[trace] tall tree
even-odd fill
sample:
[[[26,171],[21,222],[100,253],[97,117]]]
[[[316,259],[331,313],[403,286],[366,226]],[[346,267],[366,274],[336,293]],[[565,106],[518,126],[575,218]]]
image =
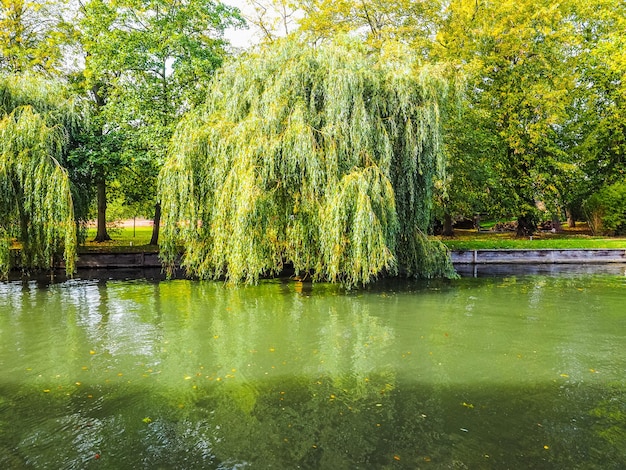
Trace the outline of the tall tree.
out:
[[[576,56],[576,43],[569,2],[557,3],[542,0],[522,2],[507,1],[494,3],[485,1],[456,0],[451,2],[446,12],[445,22],[437,37],[437,46],[433,55],[438,60],[455,60],[459,67],[467,71],[471,106],[484,110],[485,123],[500,140],[499,151],[494,154],[492,164],[499,177],[503,191],[499,196],[504,205],[518,216],[518,235],[526,235],[535,231],[537,219],[536,201],[550,202],[554,211],[561,197],[558,183],[571,175],[575,168],[561,144],[563,127],[569,119],[570,93],[576,85],[572,71],[572,63]]]
[[[136,163],[136,171],[143,171],[142,183],[153,187],[152,196],[155,206],[155,219],[152,243],[156,244],[159,231],[160,206],[156,196],[156,176],[165,156],[167,144],[182,113],[194,105],[204,100],[203,89],[197,84],[207,81],[221,64],[226,54],[227,43],[222,39],[224,30],[228,26],[242,24],[237,10],[211,0],[165,0],[123,1],[92,0],[83,5],[83,29],[82,42],[86,55],[86,81],[102,116],[102,132],[122,137],[122,152],[115,153],[127,166]],[[99,184],[103,199],[106,179],[103,175]]]
[[[398,64],[378,60],[355,42],[340,42],[314,48],[296,40],[280,41],[225,68],[212,85],[206,105],[184,118],[173,140],[172,154],[162,173],[161,194],[166,222],[162,252],[164,261],[171,266],[181,245],[185,248],[183,263],[189,272],[205,279],[225,276],[232,281],[255,282],[261,275],[279,272],[287,261],[300,273],[313,272],[315,278],[354,285],[367,283],[383,272],[419,276],[451,275],[453,271],[443,246],[430,243],[424,233],[430,223],[433,178],[441,168],[440,135],[438,100],[445,86],[429,69],[414,70],[415,63]]]

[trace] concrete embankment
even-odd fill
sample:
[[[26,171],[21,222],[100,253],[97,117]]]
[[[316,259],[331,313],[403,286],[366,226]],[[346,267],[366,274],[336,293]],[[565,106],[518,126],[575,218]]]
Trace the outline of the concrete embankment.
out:
[[[75,267],[79,269],[112,268],[160,268],[162,265],[157,253],[135,252],[137,253],[99,253],[94,252],[90,253],[81,253]]]
[[[523,264],[592,264],[626,263],[626,249],[509,249],[476,250],[452,251],[451,256],[454,265]],[[157,268],[162,266],[157,253],[146,253],[142,252],[130,253],[92,253],[81,253],[76,267],[80,269],[109,268]]]
[[[497,249],[483,249],[479,250],[456,250],[451,253],[453,265],[484,264],[595,264],[618,263],[626,263],[626,249],[620,249]]]

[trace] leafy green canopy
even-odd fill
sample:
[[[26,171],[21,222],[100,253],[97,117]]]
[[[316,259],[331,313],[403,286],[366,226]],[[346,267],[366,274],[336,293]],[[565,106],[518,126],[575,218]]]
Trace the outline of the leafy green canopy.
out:
[[[60,164],[74,128],[79,128],[80,116],[70,104],[61,101],[59,90],[51,83],[26,77],[0,78],[0,275],[6,276],[14,261],[10,255],[10,248],[14,239],[21,244],[21,264],[25,269],[51,267],[54,255],[63,250],[67,272],[73,272],[76,255],[76,229],[70,184],[67,172]]]
[[[313,272],[315,279],[355,285],[366,284],[382,273],[428,276],[454,275],[444,246],[431,243],[423,233],[430,223],[433,177],[441,167],[438,99],[444,83],[426,69],[417,72],[406,64],[378,62],[355,43],[329,44],[315,49],[293,40],[277,43],[226,67],[212,84],[207,103],[182,121],[173,139],[171,155],[161,174],[161,194],[165,225],[161,247],[164,261],[171,267],[181,245],[185,248],[183,264],[190,274],[205,278],[225,277],[231,281],[255,282],[259,276],[278,274],[286,262],[293,263],[296,273]]]

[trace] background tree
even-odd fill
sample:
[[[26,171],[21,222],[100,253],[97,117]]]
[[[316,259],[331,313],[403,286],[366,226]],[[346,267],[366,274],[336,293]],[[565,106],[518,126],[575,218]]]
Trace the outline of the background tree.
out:
[[[0,71],[12,73],[22,73],[32,71],[48,75],[59,75],[64,57],[64,46],[68,40],[68,31],[66,27],[64,18],[67,14],[68,7],[67,2],[40,0],[1,0],[0,5]]]
[[[101,120],[96,137],[108,137],[95,158],[102,162],[96,178],[99,186],[99,225],[105,217],[106,204],[104,188],[107,180],[116,176],[110,169],[134,165],[133,171],[141,174],[142,184],[152,187],[151,198],[155,206],[154,229],[151,243],[157,244],[161,206],[156,199],[156,176],[165,156],[167,145],[177,122],[184,111],[204,100],[204,90],[197,83],[207,82],[227,54],[227,44],[222,38],[225,27],[242,24],[237,10],[211,0],[190,1],[168,0],[122,1],[92,0],[82,6],[83,13],[81,43],[86,55],[85,83],[94,98]]]
[[[421,57],[425,52],[425,47],[436,34],[440,17],[444,9],[445,2],[441,0],[423,0],[419,1],[409,0],[305,0],[299,3],[305,14],[300,23],[301,29],[314,39],[327,38],[346,33],[358,34],[370,45],[378,48],[397,43],[411,45]]]
[[[574,21],[580,43],[580,52],[575,67],[578,83],[574,94],[575,104],[568,130],[570,151],[579,163],[583,175],[572,188],[568,202],[571,213],[593,194],[612,184],[623,182],[626,174],[626,71],[626,5],[622,2],[609,2],[601,0],[596,2],[582,2],[578,7]]]
[[[185,117],[174,138],[171,156],[162,173],[161,196],[164,205],[165,229],[161,255],[171,267],[181,245],[185,248],[183,264],[189,272],[202,278],[226,277],[232,281],[255,282],[260,275],[279,273],[285,262],[292,263],[297,273],[313,272],[316,279],[363,285],[384,272],[420,276],[452,275],[453,271],[443,246],[430,243],[424,233],[430,223],[433,178],[442,167],[438,102],[444,83],[429,69],[416,70],[408,60],[402,65],[379,61],[356,43],[329,44],[315,49],[293,39],[276,43],[225,68],[213,83],[206,105]]]
[[[499,151],[493,155],[492,166],[498,175],[503,192],[499,194],[502,205],[518,217],[518,235],[528,235],[536,229],[537,217],[536,201],[542,201],[547,203],[552,212],[558,211],[563,192],[559,182],[568,179],[576,170],[561,143],[563,127],[568,120],[570,94],[575,85],[571,62],[576,58],[574,30],[570,18],[570,10],[568,4],[543,1],[516,2],[508,1],[495,3],[478,1],[458,0],[450,3],[444,24],[438,35],[434,56],[448,61],[457,56],[456,62],[468,75],[468,90],[471,106],[484,110],[485,124],[500,140]]]

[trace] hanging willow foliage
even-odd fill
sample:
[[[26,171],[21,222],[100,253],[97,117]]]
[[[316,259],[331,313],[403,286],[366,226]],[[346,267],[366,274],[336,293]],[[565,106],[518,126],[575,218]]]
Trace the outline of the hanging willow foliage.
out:
[[[68,139],[82,132],[85,127],[85,113],[80,104],[70,96],[68,90],[59,82],[30,75],[9,75],[0,77],[0,116],[8,115],[16,109],[25,106],[30,106],[45,119],[48,126],[53,127],[58,127]]]
[[[430,242],[423,233],[429,225],[433,179],[441,168],[438,100],[444,83],[425,69],[416,74],[413,68],[374,60],[357,44],[348,42],[312,48],[291,40],[247,56],[225,68],[214,81],[206,104],[183,119],[172,142],[171,155],[162,172],[160,189],[165,223],[161,249],[164,262],[171,268],[181,246],[185,248],[183,263],[189,273],[203,278],[225,277],[232,281],[255,282],[259,276],[280,273],[285,262],[292,263],[297,273],[312,272],[315,279],[355,285],[367,283],[382,273],[430,277],[454,275],[446,248]]]
[[[66,172],[59,163],[64,153],[69,137],[73,131],[79,127],[81,118],[73,106],[60,99],[57,88],[47,85],[45,81],[23,77],[21,81],[14,77],[0,79],[0,142],[0,275],[6,276],[14,261],[10,254],[10,248],[14,240],[20,245],[21,259],[16,260],[24,269],[51,268],[56,254],[63,252],[68,274],[74,271],[77,245],[75,220],[69,179]]]

